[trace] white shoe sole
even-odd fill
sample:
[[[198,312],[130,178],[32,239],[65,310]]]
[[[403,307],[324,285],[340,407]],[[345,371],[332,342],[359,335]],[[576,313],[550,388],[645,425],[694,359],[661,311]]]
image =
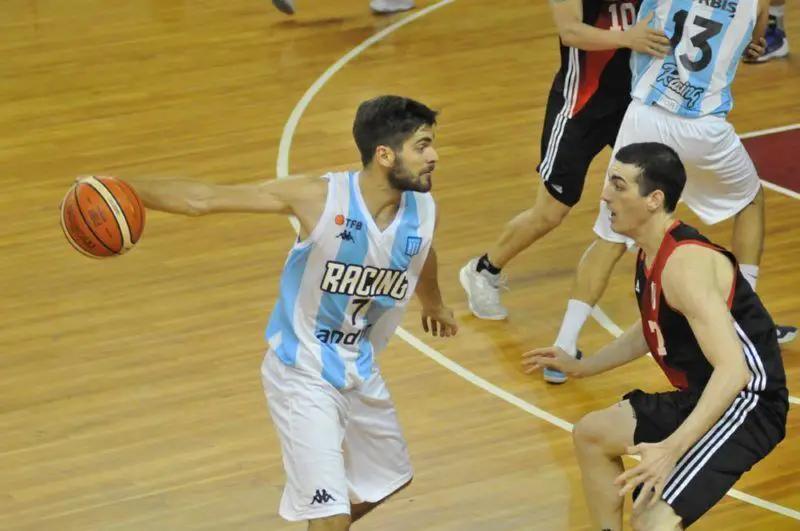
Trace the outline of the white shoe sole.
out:
[[[470,265],[466,265],[459,271],[459,279],[460,283],[467,294],[469,307],[473,315],[481,319],[495,321],[501,321],[506,319],[508,315],[497,314],[487,315],[481,314],[475,310],[471,302],[469,302],[470,296],[469,282],[467,269]]]

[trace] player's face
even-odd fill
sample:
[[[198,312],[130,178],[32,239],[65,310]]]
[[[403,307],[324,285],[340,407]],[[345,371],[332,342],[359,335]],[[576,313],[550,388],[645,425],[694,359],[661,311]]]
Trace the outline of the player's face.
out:
[[[620,234],[628,235],[644,224],[651,215],[651,211],[648,206],[648,198],[640,196],[638,178],[640,170],[637,166],[621,163],[614,159],[609,169],[608,179],[602,194],[602,199],[606,204],[610,212],[611,229]]]
[[[405,142],[401,151],[396,153],[394,162],[388,171],[388,179],[391,186],[398,190],[407,191],[428,192],[432,186],[432,173],[438,160],[438,154],[433,147],[434,133],[430,127],[424,126],[419,129]]]

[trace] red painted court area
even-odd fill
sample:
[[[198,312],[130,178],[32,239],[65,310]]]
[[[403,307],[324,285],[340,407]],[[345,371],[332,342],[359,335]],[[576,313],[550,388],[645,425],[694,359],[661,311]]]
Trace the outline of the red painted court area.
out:
[[[800,193],[800,126],[794,129],[743,139],[744,144],[754,162],[761,178],[772,183],[794,191]]]

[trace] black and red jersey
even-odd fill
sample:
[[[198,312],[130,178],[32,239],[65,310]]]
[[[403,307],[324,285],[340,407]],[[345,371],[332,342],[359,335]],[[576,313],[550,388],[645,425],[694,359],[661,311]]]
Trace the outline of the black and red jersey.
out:
[[[631,80],[630,63],[630,50],[626,48],[597,51],[587,51],[565,46],[561,41],[561,67],[555,78],[553,89],[563,93],[569,119],[577,115],[605,116],[611,111],[626,107],[630,101]],[[583,0],[583,23],[605,30],[621,31],[636,24],[636,15],[641,0]]]
[[[645,337],[653,358],[660,366],[673,386],[681,390],[699,393],[704,389],[713,371],[713,366],[708,362],[685,316],[670,306],[662,292],[661,275],[669,257],[676,248],[683,245],[698,245],[713,249],[725,255],[735,267],[734,280],[728,300],[728,304],[744,358],[751,372],[751,379],[747,387],[749,392],[787,394],[786,379],[774,322],[757,295],[743,276],[732,253],[712,243],[695,229],[680,222],[675,222],[666,235],[649,269],[646,264],[644,251],[640,250],[637,260],[635,287]]]

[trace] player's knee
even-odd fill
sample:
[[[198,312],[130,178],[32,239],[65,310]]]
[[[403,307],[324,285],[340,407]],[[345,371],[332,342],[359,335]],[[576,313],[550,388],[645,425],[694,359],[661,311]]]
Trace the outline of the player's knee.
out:
[[[344,514],[341,514],[310,520],[308,524],[308,531],[349,531],[351,522],[350,515]]]
[[[544,204],[539,210],[539,216],[545,225],[551,229],[555,228],[561,224],[570,212],[572,208],[551,197],[549,197],[544,203]]]
[[[583,450],[595,446],[602,446],[605,439],[605,428],[602,417],[602,412],[592,412],[581,418],[575,425],[573,429],[573,441],[576,449]]]
[[[679,531],[683,529],[681,519],[667,503],[660,501],[652,507],[646,507],[642,509],[634,510],[631,519],[631,526],[634,531]]]

